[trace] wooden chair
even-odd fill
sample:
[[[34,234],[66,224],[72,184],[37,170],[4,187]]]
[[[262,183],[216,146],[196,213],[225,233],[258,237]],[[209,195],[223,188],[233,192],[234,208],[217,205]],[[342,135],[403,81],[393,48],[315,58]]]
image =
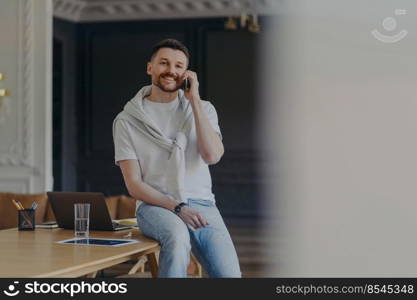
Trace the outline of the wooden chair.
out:
[[[148,258],[145,256],[140,257],[133,267],[131,267],[127,274],[117,276],[117,278],[147,278],[151,277],[151,273],[147,270],[147,266]],[[202,278],[203,274],[201,265],[193,254],[191,252],[190,258],[190,262],[187,269],[187,276],[190,278]],[[158,261],[159,255],[159,251],[155,257]]]

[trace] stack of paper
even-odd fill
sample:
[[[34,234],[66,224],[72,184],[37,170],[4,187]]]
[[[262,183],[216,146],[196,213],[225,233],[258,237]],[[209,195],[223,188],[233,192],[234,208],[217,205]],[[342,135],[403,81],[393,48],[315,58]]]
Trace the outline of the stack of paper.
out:
[[[119,224],[124,225],[137,226],[137,219],[135,218],[129,218],[125,219],[113,220]]]
[[[48,221],[50,222],[45,222],[40,224],[36,224],[35,227],[36,228],[57,228],[58,226],[58,224],[54,221]]]

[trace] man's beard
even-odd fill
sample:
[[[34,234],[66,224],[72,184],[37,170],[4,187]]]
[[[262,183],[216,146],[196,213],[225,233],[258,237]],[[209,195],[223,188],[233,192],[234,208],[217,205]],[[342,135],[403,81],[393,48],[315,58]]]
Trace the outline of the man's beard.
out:
[[[159,87],[162,91],[170,93],[178,91],[181,87],[180,83],[179,85],[176,78],[174,79],[175,81],[175,86],[171,88],[167,88],[162,84],[161,79],[166,76],[167,76],[167,74],[163,74],[158,77],[158,78],[153,84]],[[172,75],[171,77],[173,77]]]

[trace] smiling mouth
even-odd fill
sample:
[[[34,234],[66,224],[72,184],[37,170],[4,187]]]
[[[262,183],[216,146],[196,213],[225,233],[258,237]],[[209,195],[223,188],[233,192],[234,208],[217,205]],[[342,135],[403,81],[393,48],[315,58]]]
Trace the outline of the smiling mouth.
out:
[[[167,82],[171,82],[175,83],[177,81],[174,79],[170,78],[162,77],[163,80]]]

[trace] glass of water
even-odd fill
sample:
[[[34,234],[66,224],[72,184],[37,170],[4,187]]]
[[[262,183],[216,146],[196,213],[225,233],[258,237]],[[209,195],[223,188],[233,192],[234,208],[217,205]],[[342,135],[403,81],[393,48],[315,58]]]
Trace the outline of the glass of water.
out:
[[[88,203],[75,203],[74,206],[74,222],[75,237],[88,237],[89,235],[89,224],[90,204]]]

